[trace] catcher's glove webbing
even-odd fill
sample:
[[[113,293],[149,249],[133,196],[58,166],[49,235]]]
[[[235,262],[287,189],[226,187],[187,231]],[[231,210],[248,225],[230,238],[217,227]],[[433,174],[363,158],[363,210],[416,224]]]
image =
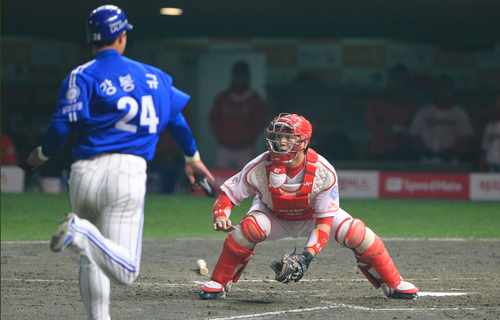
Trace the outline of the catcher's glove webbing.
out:
[[[308,252],[304,252],[301,254],[295,254],[296,250],[291,253],[287,253],[282,257],[281,261],[274,261],[269,265],[275,273],[275,280],[284,283],[288,283],[293,280],[294,282],[298,282],[303,276],[307,270],[309,265],[313,258],[312,254]]]

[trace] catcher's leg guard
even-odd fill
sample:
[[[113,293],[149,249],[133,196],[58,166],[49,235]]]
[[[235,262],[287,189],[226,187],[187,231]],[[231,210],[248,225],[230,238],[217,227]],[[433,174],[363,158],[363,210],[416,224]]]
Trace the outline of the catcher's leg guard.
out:
[[[371,283],[377,288],[382,287],[384,292],[388,297],[400,299],[409,299],[418,300],[418,288],[409,282],[403,281],[401,277],[381,239],[376,234],[373,244],[362,253],[355,250],[353,250],[356,256],[358,264],[358,267]]]
[[[387,297],[400,299],[410,299],[417,300],[419,288],[410,283],[402,280],[400,275],[382,241],[373,231],[366,227],[362,221],[358,219],[346,219],[339,228],[336,236],[338,242],[347,247],[352,249],[357,259],[358,267],[365,276],[375,288],[382,288]]]
[[[244,269],[253,256],[253,249],[248,249],[237,243],[234,239],[231,233],[230,233],[225,240],[222,252],[216,265],[209,281],[202,286],[202,290],[199,295],[203,299],[212,299],[223,298],[226,292],[228,292],[233,282],[237,282]]]

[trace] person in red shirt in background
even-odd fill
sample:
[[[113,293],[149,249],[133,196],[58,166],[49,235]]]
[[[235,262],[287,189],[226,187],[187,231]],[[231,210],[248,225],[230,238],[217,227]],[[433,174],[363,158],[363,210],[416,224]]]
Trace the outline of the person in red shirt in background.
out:
[[[3,132],[1,134],[1,165],[17,165],[18,163],[18,156],[16,147],[14,143],[14,142],[10,136]]]
[[[262,135],[266,120],[266,104],[256,91],[250,87],[250,71],[249,64],[245,61],[238,61],[233,64],[231,83],[230,87],[218,95],[215,100],[210,113],[210,125],[218,141],[217,160],[217,167],[222,168],[240,168],[250,161],[256,156],[255,149],[255,143],[258,136]]]
[[[365,126],[371,133],[369,144],[368,156],[369,160],[390,161],[403,161],[412,159],[412,152],[408,129],[413,115],[417,108],[417,103],[405,92],[409,78],[409,71],[406,66],[400,64],[395,66],[389,70],[388,77],[388,87],[386,92],[376,94],[370,98],[368,106],[365,115]]]

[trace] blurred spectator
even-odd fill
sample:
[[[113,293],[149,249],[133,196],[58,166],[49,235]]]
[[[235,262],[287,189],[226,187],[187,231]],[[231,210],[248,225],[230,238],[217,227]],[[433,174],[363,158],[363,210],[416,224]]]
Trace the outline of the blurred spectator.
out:
[[[500,93],[496,98],[494,111],[494,115],[493,120],[488,123],[485,129],[483,134],[482,145],[482,150],[480,162],[480,171],[500,172]]]
[[[411,159],[411,145],[408,133],[408,128],[412,117],[417,107],[416,103],[406,92],[407,85],[409,77],[409,70],[403,65],[397,65],[389,70],[388,77],[388,87],[386,92],[376,94],[370,98],[367,110],[366,110],[364,123],[366,127],[371,133],[369,144],[368,157],[370,160],[391,161],[402,161]]]
[[[317,121],[318,125],[315,131],[317,133],[316,138],[312,137],[311,142],[311,147],[330,162],[339,161],[355,160],[356,156],[356,153],[353,147],[352,140],[348,133],[343,129],[340,123],[341,121],[339,117],[332,117]]]
[[[457,162],[464,159],[468,154],[471,149],[472,138],[474,133],[468,115],[464,109],[456,104],[454,100],[454,93],[453,80],[447,75],[442,75],[434,82],[434,100],[430,105],[422,107],[416,114],[411,126],[410,131],[412,138],[414,150],[420,158],[422,162],[427,163]]]
[[[17,165],[18,163],[18,156],[16,147],[13,140],[12,139],[9,135],[3,132],[1,132],[1,165]]]
[[[256,91],[250,87],[250,71],[249,64],[245,61],[238,61],[233,65],[232,72],[231,83],[230,87],[218,95],[215,100],[210,115],[210,124],[219,144],[217,152],[217,167],[222,168],[241,168],[255,157],[255,146],[256,138],[263,134],[266,118],[266,104]]]

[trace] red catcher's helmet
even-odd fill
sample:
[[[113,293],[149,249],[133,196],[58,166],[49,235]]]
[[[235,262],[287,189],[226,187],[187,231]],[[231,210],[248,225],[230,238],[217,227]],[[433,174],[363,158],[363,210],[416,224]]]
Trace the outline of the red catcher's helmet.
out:
[[[292,162],[300,151],[304,149],[301,144],[305,140],[309,143],[312,133],[312,126],[309,121],[303,117],[296,114],[282,113],[272,121],[266,132],[266,143],[274,162],[278,164],[284,164]],[[298,141],[291,143],[289,143],[290,147],[283,151],[281,142],[276,139],[276,134],[285,135],[291,135],[299,137]]]

